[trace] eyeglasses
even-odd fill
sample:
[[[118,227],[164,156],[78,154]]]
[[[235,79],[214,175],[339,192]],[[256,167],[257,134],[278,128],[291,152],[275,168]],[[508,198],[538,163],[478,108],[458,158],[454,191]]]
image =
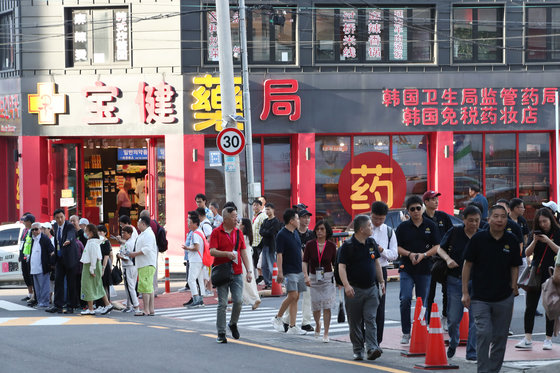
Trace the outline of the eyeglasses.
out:
[[[416,211],[421,211],[422,209],[422,207],[420,206],[415,206],[417,207],[413,207],[409,208],[410,213],[411,212]]]
[[[32,228],[31,231],[39,231],[39,228]]]

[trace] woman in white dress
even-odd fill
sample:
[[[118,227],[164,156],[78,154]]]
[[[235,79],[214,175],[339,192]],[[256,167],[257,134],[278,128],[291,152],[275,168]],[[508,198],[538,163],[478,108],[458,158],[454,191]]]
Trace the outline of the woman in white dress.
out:
[[[255,279],[255,276],[252,276],[251,282],[244,281],[243,294],[243,304],[251,304],[253,310],[257,309],[260,305],[261,301]],[[252,243],[253,239],[252,227],[250,219],[244,217],[239,224],[239,228],[242,232],[244,236],[247,253],[248,257],[251,258],[253,253]],[[251,264],[251,268],[245,268],[245,265],[243,265],[243,276],[246,276],[247,270],[254,271]]]

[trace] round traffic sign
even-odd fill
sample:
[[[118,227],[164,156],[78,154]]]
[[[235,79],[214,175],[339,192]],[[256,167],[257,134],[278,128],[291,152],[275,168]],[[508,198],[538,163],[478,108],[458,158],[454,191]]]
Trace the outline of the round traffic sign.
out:
[[[239,129],[235,128],[224,128],[218,135],[217,140],[217,144],[218,148],[224,155],[233,156],[238,154],[244,149],[245,145],[245,138],[243,134]]]

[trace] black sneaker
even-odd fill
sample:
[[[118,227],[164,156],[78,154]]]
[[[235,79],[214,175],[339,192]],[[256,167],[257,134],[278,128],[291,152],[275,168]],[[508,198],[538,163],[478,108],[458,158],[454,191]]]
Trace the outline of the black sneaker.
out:
[[[218,336],[216,342],[221,344],[226,343],[227,343],[227,339],[225,335],[226,334],[218,334]]]
[[[283,323],[284,331],[287,332],[289,328],[289,324],[287,323]]]
[[[361,353],[354,353],[353,356],[353,360],[359,361],[363,360],[363,353],[359,352]]]
[[[256,284],[258,284],[265,279],[264,278],[262,275],[260,276],[255,280]]]
[[[55,306],[49,308],[48,307],[45,311],[49,313],[63,313],[63,311],[62,309]]]
[[[447,352],[447,357],[449,358],[451,358],[455,355],[456,349],[457,348],[449,346]]]
[[[184,303],[183,302],[183,306],[188,306],[192,304],[193,302],[193,298],[191,298],[188,302]]]
[[[19,301],[27,301],[31,299],[29,296],[27,296],[23,298]]]
[[[33,300],[31,301],[27,301],[27,306],[32,307],[36,306],[38,303],[37,301]]]
[[[306,331],[309,332],[313,332],[314,330],[314,328],[309,324],[305,325],[303,325],[302,324],[301,329]]]
[[[382,353],[380,349],[372,349],[367,352],[367,359],[370,360],[375,360],[380,357]]]
[[[543,315],[543,313],[542,313],[538,310],[535,311],[535,316],[538,317],[542,317]]]
[[[232,336],[234,339],[238,339],[240,338],[240,334],[239,332],[236,324],[228,324],[228,326],[231,332]]]

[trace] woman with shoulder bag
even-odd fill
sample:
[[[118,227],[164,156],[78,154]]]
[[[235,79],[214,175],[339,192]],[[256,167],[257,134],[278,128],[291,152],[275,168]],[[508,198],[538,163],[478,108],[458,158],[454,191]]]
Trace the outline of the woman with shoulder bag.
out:
[[[542,208],[537,211],[534,221],[534,229],[532,240],[526,249],[526,257],[533,255],[531,263],[531,274],[529,277],[529,283],[536,282],[537,286],[533,287],[527,287],[526,292],[526,307],[524,317],[524,322],[525,336],[515,347],[519,349],[532,349],[532,333],[534,325],[534,318],[541,294],[541,286],[550,276],[548,270],[549,266],[554,266],[554,259],[560,248],[560,227],[548,208]],[[543,350],[552,350],[552,336],[554,328],[554,320],[550,320],[545,314],[546,326],[546,338],[543,344]]]
[[[448,330],[450,338],[447,354],[448,358],[453,357],[459,343],[460,333],[459,327],[463,314],[464,307],[462,301],[462,270],[466,248],[472,236],[478,232],[481,218],[481,211],[475,206],[467,206],[463,212],[463,227],[453,227],[445,234],[437,251],[438,255],[447,263],[447,282],[448,308],[447,312],[448,318]],[[473,318],[469,316],[469,338],[467,344],[467,349],[466,356],[468,360],[476,360],[476,345],[475,336],[476,332]]]
[[[306,284],[309,288],[311,299],[311,306],[316,325],[315,330],[315,337],[319,339],[321,327],[320,323],[321,311],[323,312],[324,331],[322,340],[326,343],[330,341],[328,335],[331,317],[331,310],[336,304],[336,290],[334,280],[334,267],[336,263],[337,249],[335,244],[329,240],[332,236],[333,232],[327,221],[319,220],[314,228],[314,232],[316,239],[309,241],[306,245],[303,256],[303,262],[302,267]]]

